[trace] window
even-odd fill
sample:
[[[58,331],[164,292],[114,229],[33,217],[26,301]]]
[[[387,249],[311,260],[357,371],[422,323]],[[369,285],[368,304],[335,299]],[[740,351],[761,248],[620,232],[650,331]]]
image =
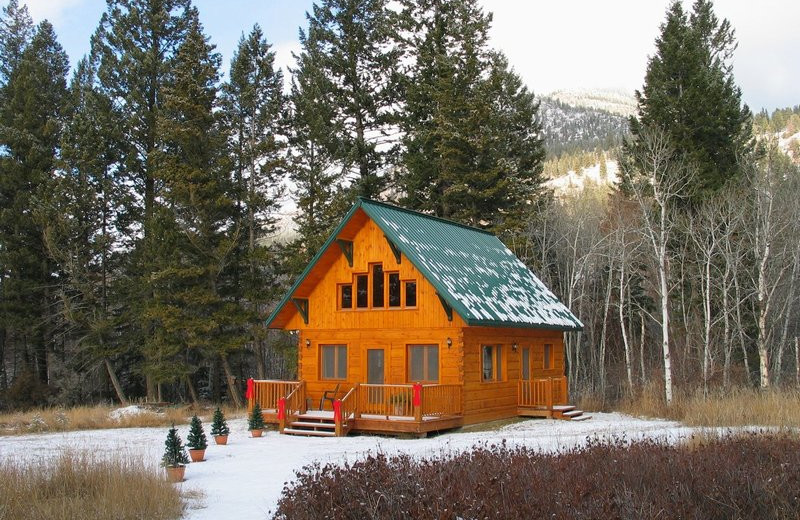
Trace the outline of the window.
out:
[[[372,306],[375,308],[380,308],[384,307],[384,274],[381,264],[376,264],[372,266],[372,283],[373,287],[372,296]]]
[[[482,379],[484,382],[493,381],[502,381],[502,347],[499,345],[482,345]]]
[[[415,382],[438,383],[439,377],[439,349],[438,345],[409,345],[408,350],[409,369],[408,373],[410,382]]]
[[[399,273],[390,273],[388,276],[388,282],[389,292],[388,303],[389,307],[400,307],[401,303],[401,289]]]
[[[345,309],[352,309],[352,288],[353,290],[352,284],[339,285],[340,301],[340,308]]]
[[[356,289],[357,293],[356,304],[357,308],[368,308],[368,277],[367,273],[362,275],[356,275]]]
[[[416,307],[417,303],[416,281],[405,281],[405,307]]]
[[[530,348],[524,347],[522,350],[522,357],[521,364],[522,362],[521,373],[521,380],[530,380]]]
[[[543,369],[551,369],[552,365],[551,363],[552,345],[550,344],[544,344],[543,361]]]
[[[321,345],[322,373],[322,379],[346,379],[347,375],[347,349],[346,345]]]

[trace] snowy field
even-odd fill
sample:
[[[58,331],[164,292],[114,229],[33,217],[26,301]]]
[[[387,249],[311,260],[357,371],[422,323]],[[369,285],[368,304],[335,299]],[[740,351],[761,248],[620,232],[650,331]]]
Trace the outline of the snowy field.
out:
[[[549,452],[582,444],[589,437],[624,437],[629,440],[644,438],[666,439],[672,442],[689,437],[698,430],[670,421],[637,418],[615,413],[595,413],[590,420],[577,422],[531,419],[490,431],[451,433],[424,439],[402,439],[368,436],[355,436],[340,438],[296,437],[269,431],[261,438],[251,438],[246,430],[246,420],[238,419],[229,421],[231,435],[227,446],[216,446],[211,438],[205,462],[189,464],[183,489],[200,496],[191,500],[186,517],[193,520],[229,518],[248,519],[267,518],[275,506],[285,483],[294,479],[294,471],[314,461],[327,462],[355,461],[369,453],[381,452],[387,454],[406,453],[421,457],[428,457],[466,449],[476,444],[501,442],[504,438],[509,445],[522,445]],[[138,428],[130,429],[99,430],[0,437],[0,458],[42,457],[64,448],[133,456],[157,464],[162,454],[167,428]],[[185,443],[189,425],[179,428],[179,434]]]

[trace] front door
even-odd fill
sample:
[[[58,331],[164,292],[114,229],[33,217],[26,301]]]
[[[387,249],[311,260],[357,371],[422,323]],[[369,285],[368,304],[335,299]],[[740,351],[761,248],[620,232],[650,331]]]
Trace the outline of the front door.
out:
[[[384,349],[367,349],[367,384],[384,384],[385,380],[384,373]]]
[[[367,349],[367,384],[383,385],[385,381],[384,349],[378,348]],[[369,388],[368,393],[368,402],[372,404],[383,403],[383,388]]]

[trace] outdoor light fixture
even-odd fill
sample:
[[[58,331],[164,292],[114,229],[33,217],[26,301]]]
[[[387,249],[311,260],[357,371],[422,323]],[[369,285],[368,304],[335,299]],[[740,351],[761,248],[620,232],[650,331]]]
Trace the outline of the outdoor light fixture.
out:
[[[449,349],[452,345],[452,340],[449,336],[448,338],[447,336],[446,343]]]
[[[310,339],[306,339],[305,342],[306,347],[308,348],[311,346],[311,342]]]
[[[518,344],[517,343],[513,343],[512,346],[512,351],[517,352],[518,348]]]

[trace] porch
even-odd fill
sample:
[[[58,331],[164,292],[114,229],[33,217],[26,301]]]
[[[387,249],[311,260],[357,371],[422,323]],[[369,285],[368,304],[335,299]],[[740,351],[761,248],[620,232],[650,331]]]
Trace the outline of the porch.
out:
[[[266,423],[276,424],[280,432],[286,434],[322,436],[343,436],[352,431],[391,434],[409,434],[423,436],[430,432],[451,429],[464,425],[463,386],[458,384],[355,384],[344,392],[342,397],[336,396],[315,403],[307,395],[305,381],[251,380],[248,384],[248,410],[258,401]],[[567,377],[518,381],[517,415],[576,420],[585,416],[567,404]]]

